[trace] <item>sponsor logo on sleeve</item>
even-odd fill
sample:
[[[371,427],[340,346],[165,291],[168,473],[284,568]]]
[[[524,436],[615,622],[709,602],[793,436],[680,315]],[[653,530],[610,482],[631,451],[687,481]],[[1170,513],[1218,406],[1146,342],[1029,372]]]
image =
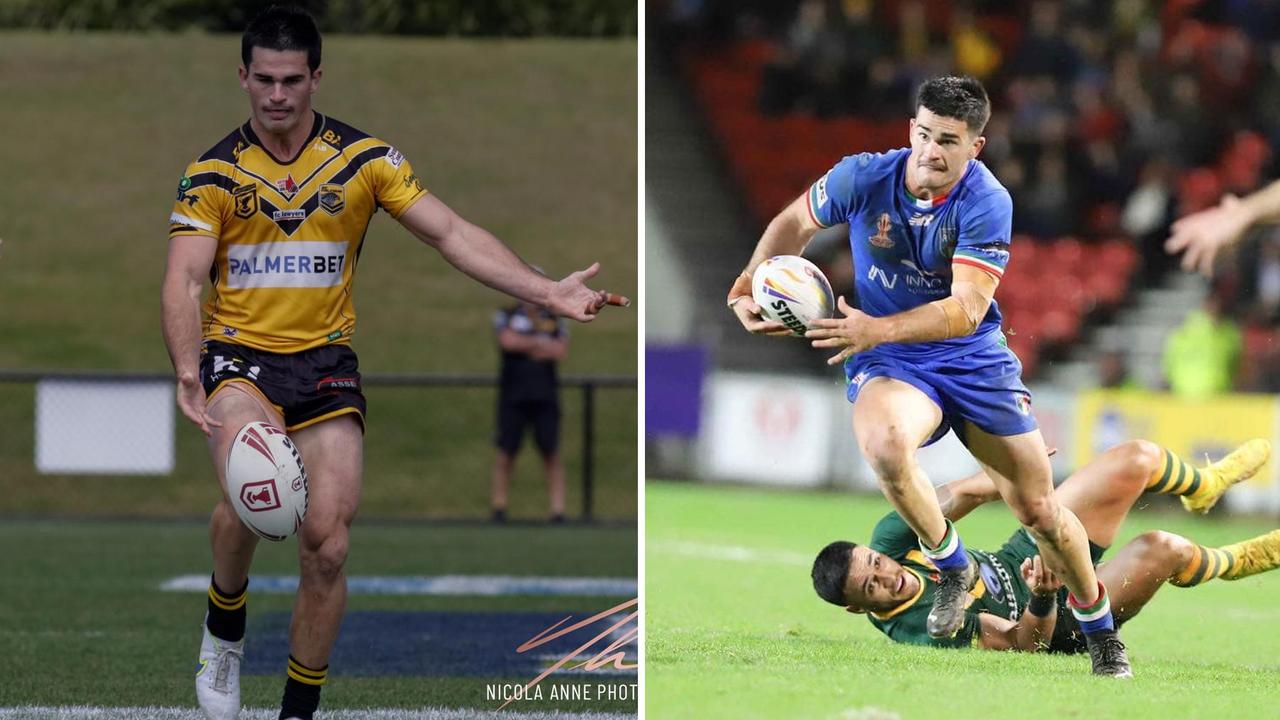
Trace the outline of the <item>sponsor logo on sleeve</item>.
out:
[[[399,168],[404,159],[403,154],[394,147],[390,147],[385,157],[386,161],[395,168]]]
[[[829,177],[829,172],[818,180],[815,186],[817,203],[818,207],[823,207],[828,203],[829,199],[826,189],[826,185]]]
[[[341,147],[342,140],[341,135],[331,129],[327,129],[321,136],[321,139],[325,142],[337,148]]]

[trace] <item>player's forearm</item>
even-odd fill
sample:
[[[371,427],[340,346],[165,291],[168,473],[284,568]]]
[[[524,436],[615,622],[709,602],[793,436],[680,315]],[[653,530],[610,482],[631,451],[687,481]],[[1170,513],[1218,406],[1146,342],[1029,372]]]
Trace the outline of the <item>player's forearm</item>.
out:
[[[960,284],[952,287],[952,294],[945,298],[925,304],[904,312],[877,319],[877,334],[881,343],[914,343],[938,341],[971,335],[979,326],[989,307],[991,301],[975,288],[965,284]]]
[[[807,221],[807,210],[799,203],[805,201],[802,197],[773,218],[759,240],[750,260],[744,271],[748,274],[754,272],[755,268],[769,258],[781,255],[799,255],[818,229]]]
[[[196,374],[198,370],[199,348],[201,339],[199,298],[201,286],[195,285],[184,279],[173,279],[166,277],[162,289],[162,333],[176,375]]]
[[[449,231],[431,243],[450,264],[468,276],[490,287],[522,300],[541,306],[546,305],[555,283],[532,269],[504,243],[486,230],[459,219]]]
[[[998,491],[989,476],[983,471],[965,478],[950,482],[935,489],[941,510],[946,518],[954,522],[964,517],[975,508],[999,498]]]
[[[1239,207],[1245,214],[1249,225],[1261,222],[1269,222],[1280,220],[1280,179],[1255,192],[1241,199]]]
[[[1047,649],[1051,641],[1056,623],[1056,595],[1039,596],[1033,595],[1031,603],[1014,628],[1013,649],[1025,652],[1034,652]],[[1043,617],[1034,611],[1044,613]]]

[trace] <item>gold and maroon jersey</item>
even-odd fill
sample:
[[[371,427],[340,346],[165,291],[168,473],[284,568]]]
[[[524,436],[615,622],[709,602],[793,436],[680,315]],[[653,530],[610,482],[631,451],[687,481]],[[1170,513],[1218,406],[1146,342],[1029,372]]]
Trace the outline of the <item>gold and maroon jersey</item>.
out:
[[[215,237],[219,243],[211,273],[211,289],[204,303],[204,338],[221,340],[275,353],[295,353],[332,343],[348,343],[356,322],[351,293],[355,269],[370,220],[379,207],[397,218],[427,192],[404,157],[393,146],[316,112],[311,132],[296,158],[281,161],[265,149],[247,121],[189,166],[180,181],[170,223],[170,237],[197,235]]]

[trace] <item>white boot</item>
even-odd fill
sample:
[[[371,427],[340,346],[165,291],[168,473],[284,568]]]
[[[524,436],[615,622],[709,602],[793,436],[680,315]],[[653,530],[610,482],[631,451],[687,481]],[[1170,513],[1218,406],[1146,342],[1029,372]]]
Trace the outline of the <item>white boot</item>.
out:
[[[224,641],[212,635],[206,626],[202,626],[203,639],[199,656],[199,668],[196,674],[196,694],[200,706],[209,720],[237,720],[240,708],[240,668],[243,657],[244,640],[233,642]]]

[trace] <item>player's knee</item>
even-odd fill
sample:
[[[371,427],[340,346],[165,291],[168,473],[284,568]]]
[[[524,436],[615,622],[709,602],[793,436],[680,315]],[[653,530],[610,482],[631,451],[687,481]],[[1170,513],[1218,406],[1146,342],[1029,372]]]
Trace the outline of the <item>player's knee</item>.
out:
[[[1010,505],[1019,522],[1026,527],[1037,537],[1052,540],[1056,539],[1060,527],[1058,504],[1051,496],[1040,498],[1020,499]]]
[[[348,530],[343,524],[337,524],[325,533],[309,533],[300,537],[300,555],[302,572],[315,577],[330,579],[337,577],[344,568],[348,552]]]
[[[914,451],[902,433],[891,428],[872,432],[863,443],[863,452],[876,475],[883,482],[892,485],[912,479],[910,472]]]
[[[1125,443],[1119,448],[1123,455],[1123,460],[1126,468],[1130,470],[1129,477],[1144,485],[1149,478],[1160,469],[1163,461],[1163,452],[1159,446],[1154,443],[1144,440],[1133,440]]]
[[[1180,560],[1184,562],[1189,561],[1192,553],[1192,544],[1186,539],[1172,533],[1159,530],[1144,533],[1135,538],[1132,542],[1144,555],[1151,560],[1167,559],[1173,561]]]

